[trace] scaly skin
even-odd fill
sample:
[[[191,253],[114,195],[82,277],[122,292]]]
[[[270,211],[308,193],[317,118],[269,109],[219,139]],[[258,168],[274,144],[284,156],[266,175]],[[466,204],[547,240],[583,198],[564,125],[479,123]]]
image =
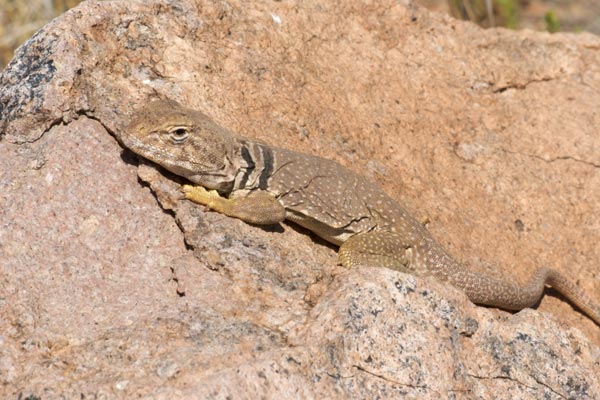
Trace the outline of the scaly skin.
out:
[[[454,260],[418,221],[373,183],[330,160],[268,145],[239,136],[218,125],[203,113],[186,108],[171,100],[159,100],[149,104],[139,111],[120,139],[128,149],[201,186],[184,185],[183,190],[187,199],[229,216],[254,224],[276,224],[286,219],[309,229],[329,242],[340,246],[339,257],[345,268],[360,265],[385,267],[417,275],[430,275],[462,289],[474,303],[515,310],[531,307],[539,301],[546,285],[551,285],[600,326],[600,310],[582,290],[555,269],[543,268],[536,270],[526,284],[520,284],[509,277],[502,279],[470,271]]]

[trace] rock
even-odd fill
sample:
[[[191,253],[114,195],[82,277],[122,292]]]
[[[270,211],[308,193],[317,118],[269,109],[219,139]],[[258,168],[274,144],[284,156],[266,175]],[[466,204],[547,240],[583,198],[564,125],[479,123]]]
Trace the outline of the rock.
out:
[[[600,39],[596,36],[486,30],[427,11],[407,1],[233,2],[194,1],[87,1],[49,24],[22,46],[0,77],[0,368],[0,398],[490,398],[600,398],[600,336],[598,327],[549,290],[537,309],[513,313],[472,305],[461,292],[444,284],[383,269],[342,270],[335,249],[292,224],[259,229],[180,200],[179,179],[135,157],[115,140],[135,109],[152,98],[169,97],[203,111],[228,128],[268,142],[332,158],[375,180],[419,217],[448,250],[472,268],[524,279],[535,267],[550,265],[577,279],[579,285],[598,300],[600,246],[600,113]]]

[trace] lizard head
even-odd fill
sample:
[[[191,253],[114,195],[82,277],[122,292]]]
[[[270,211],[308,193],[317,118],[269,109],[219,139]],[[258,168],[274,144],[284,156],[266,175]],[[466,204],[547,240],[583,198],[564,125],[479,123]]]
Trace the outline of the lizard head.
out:
[[[186,108],[173,100],[158,100],[150,103],[138,110],[130,123],[120,137],[121,142],[128,148],[138,154],[158,164],[172,172],[211,189],[224,190],[230,187],[237,171],[231,161],[234,148],[235,138],[229,131],[216,124],[206,115],[198,111]]]

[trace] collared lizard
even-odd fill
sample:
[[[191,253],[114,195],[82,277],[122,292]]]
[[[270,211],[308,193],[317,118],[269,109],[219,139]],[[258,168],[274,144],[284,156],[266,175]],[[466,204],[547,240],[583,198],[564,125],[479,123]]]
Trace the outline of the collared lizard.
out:
[[[555,288],[600,326],[600,310],[582,290],[558,271],[548,268],[537,268],[525,285],[508,278],[502,279],[471,271],[454,260],[431,235],[423,225],[373,183],[331,160],[269,145],[237,135],[219,125],[201,112],[187,108],[172,100],[157,100],[139,110],[120,138],[123,144],[136,153],[200,186],[184,185],[182,189],[187,199],[229,216],[254,224],[276,224],[287,219],[310,230],[327,241],[339,246],[339,257],[343,266],[381,266],[420,276],[429,275],[462,289],[472,302],[516,311],[532,306],[540,300],[546,284]]]

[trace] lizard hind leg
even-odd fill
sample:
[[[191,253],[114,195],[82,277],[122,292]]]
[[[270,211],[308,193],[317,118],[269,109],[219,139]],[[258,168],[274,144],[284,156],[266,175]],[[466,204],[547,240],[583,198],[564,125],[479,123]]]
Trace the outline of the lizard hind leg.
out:
[[[341,262],[344,267],[349,268],[360,266],[373,267],[371,266],[384,267],[403,272],[416,274],[416,272],[411,268],[413,255],[411,247],[407,245],[400,235],[392,232],[382,231],[361,233],[353,236],[344,242],[339,249],[338,255]]]
[[[511,310],[519,310],[533,306],[540,300],[546,285],[553,287],[600,326],[600,310],[580,288],[556,270],[545,268],[538,269],[524,285],[510,279],[503,279],[472,271],[461,265],[439,248],[413,246],[396,233],[383,231],[376,231],[354,235],[342,244],[339,250],[339,257],[343,266],[348,268],[360,265],[384,267],[415,275],[431,275],[441,281],[445,281],[462,290],[473,303],[491,306]]]

